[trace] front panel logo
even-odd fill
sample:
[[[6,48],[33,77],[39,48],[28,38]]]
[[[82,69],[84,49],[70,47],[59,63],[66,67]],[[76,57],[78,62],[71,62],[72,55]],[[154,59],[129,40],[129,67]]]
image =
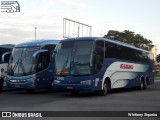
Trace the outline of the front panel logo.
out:
[[[20,6],[18,2],[16,1],[1,1],[1,12],[5,12],[9,13],[20,12]]]
[[[123,69],[133,69],[133,65],[124,64],[120,64],[120,68]]]

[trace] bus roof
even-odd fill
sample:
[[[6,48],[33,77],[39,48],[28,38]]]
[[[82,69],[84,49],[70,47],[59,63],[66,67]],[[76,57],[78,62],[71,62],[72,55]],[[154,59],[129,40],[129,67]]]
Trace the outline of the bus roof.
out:
[[[117,40],[112,40],[107,38],[97,37],[80,37],[78,38],[72,38],[64,39],[64,41],[77,40],[88,40],[89,39],[94,41],[98,40],[102,40],[112,43],[120,45],[134,49],[145,52],[151,53],[152,52],[142,49],[138,48],[132,45],[122,42],[121,42]]]
[[[48,44],[58,44],[59,42],[59,40],[32,40],[34,41],[30,41],[22,43],[21,43],[15,46],[16,47],[33,47],[34,45],[34,47],[38,46],[42,46]]]
[[[0,45],[0,49],[1,48],[14,49],[12,48],[16,45],[12,44],[2,44],[4,45]]]

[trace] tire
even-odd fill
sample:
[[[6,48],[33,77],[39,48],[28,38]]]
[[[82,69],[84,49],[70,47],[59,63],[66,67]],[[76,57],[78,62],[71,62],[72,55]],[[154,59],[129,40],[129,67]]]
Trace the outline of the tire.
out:
[[[71,91],[71,94],[74,96],[78,96],[80,93],[80,91],[74,90],[75,91]]]
[[[3,85],[4,79],[3,78],[0,78],[0,91],[1,93],[3,89]]]
[[[98,93],[102,96],[106,96],[108,94],[108,90],[109,88],[107,82],[105,81],[103,85],[103,90],[102,90]]]
[[[48,88],[47,91],[50,92],[54,92],[54,89],[52,88]]]
[[[0,87],[0,92],[4,91],[3,90],[3,87],[1,85]]]
[[[35,91],[35,89],[27,89],[26,91],[29,93],[34,93]]]
[[[147,81],[143,79],[142,79],[139,86],[138,87],[139,90],[142,90],[147,88]]]
[[[147,89],[147,80],[144,80],[144,89]]]

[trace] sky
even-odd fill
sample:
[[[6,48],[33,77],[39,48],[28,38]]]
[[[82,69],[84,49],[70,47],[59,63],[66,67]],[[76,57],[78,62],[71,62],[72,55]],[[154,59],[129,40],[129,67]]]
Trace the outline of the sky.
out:
[[[21,11],[12,13],[0,12],[0,44],[16,44],[35,39],[35,28],[36,26],[37,39],[63,39],[63,18],[67,18],[81,22],[92,26],[92,36],[101,36],[106,34],[110,30],[116,30],[120,31],[129,30],[142,35],[146,38],[151,40],[158,48],[158,53],[160,53],[160,20],[160,0],[17,0],[20,5]]]

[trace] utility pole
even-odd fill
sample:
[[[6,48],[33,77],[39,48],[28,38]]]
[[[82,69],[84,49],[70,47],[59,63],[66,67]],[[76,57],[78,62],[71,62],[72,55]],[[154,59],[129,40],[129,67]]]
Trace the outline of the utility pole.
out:
[[[36,29],[38,28],[34,27],[35,31],[35,41],[36,39]]]

